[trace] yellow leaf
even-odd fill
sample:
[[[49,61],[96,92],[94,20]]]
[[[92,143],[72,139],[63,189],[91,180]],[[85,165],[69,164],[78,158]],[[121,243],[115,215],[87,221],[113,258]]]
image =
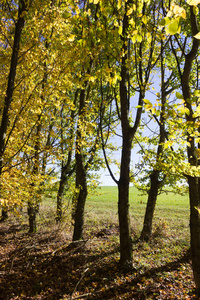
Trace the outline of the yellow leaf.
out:
[[[185,19],[186,18],[186,14],[185,9],[177,5],[175,5],[173,9],[173,11],[176,16],[180,16]]]
[[[142,41],[142,37],[139,33],[137,36],[137,40],[140,44]]]
[[[142,21],[146,26],[147,22],[147,18],[146,15],[143,15],[142,20]]]
[[[197,152],[198,157],[200,157],[200,149],[196,149],[196,154]]]
[[[152,105],[150,101],[147,99],[143,99],[144,103]]]
[[[121,34],[122,36],[122,26],[119,26],[118,32],[120,36]]]
[[[95,77],[93,76],[92,75],[89,79],[90,82],[95,82]]]
[[[134,27],[135,26],[135,22],[133,18],[132,17],[129,21],[130,25],[132,25]]]
[[[126,15],[128,16],[132,14],[133,10],[133,8],[131,8],[127,11]]]
[[[200,4],[200,0],[187,0],[187,3],[191,6],[196,6],[196,5]]]
[[[122,0],[119,0],[118,3],[117,8],[120,9],[122,5]]]
[[[199,10],[197,6],[193,6],[193,13],[197,16],[199,12]]]
[[[200,32],[195,35],[194,34],[194,38],[199,39],[200,39]]]
[[[68,37],[68,41],[72,42],[73,40],[74,42],[75,36],[76,35],[71,35]]]
[[[114,20],[114,26],[117,27],[119,26],[119,24],[117,20]]]

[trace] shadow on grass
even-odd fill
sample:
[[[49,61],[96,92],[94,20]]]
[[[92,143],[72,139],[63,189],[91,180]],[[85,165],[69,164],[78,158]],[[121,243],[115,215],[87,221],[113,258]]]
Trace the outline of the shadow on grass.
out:
[[[179,295],[179,291],[175,291],[172,287],[171,281],[173,281],[173,278],[164,278],[160,283],[160,277],[158,277],[158,274],[175,271],[179,269],[183,263],[188,263],[190,259],[190,250],[188,250],[183,256],[178,259],[158,267],[154,267],[145,271],[140,274],[137,270],[133,269],[126,272],[125,270],[120,271],[120,267],[118,267],[118,275],[117,277],[119,280],[114,280],[113,285],[107,286],[95,292],[91,295],[86,296],[88,300],[108,299],[157,299],[196,299],[195,295],[191,292],[192,296],[189,298],[189,294],[185,295],[186,298],[184,298]],[[171,286],[170,294],[165,292],[167,287]],[[123,273],[123,279],[125,279],[121,281],[118,276]],[[146,287],[142,287],[142,284],[145,284],[146,281]],[[163,296],[161,295],[163,290]]]
[[[188,263],[189,259],[189,252],[185,253],[182,257],[165,265],[144,270],[130,269],[125,270],[120,268],[118,258],[118,243],[109,240],[112,236],[107,236],[105,231],[103,237],[88,240],[75,243],[63,239],[61,233],[57,228],[51,231],[33,235],[21,234],[17,230],[15,237],[8,229],[6,238],[7,244],[3,243],[2,252],[3,254],[0,259],[0,299],[4,300],[19,299],[44,299],[48,300],[71,299],[88,299],[90,300],[121,299],[185,299],[181,290],[173,287],[174,281],[173,277],[167,277],[160,281],[158,274],[178,270],[183,263]],[[172,294],[176,296],[170,298]]]
[[[77,283],[88,264],[91,265],[100,261],[103,257],[111,255],[116,252],[116,248],[109,251],[102,253],[99,252],[93,253],[91,249],[87,249],[85,246],[86,241],[75,243],[71,243],[68,241],[59,241],[59,231],[51,233],[36,234],[32,236],[25,234],[18,241],[17,236],[10,236],[7,244],[3,243],[8,252],[4,248],[4,253],[6,253],[0,260],[0,299],[4,300],[11,299],[62,299],[63,295],[70,295],[72,294]],[[91,275],[92,268],[91,268],[87,275]]]

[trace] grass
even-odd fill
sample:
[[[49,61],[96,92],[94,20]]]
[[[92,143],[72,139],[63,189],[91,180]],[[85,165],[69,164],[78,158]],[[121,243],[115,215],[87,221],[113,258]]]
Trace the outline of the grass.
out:
[[[155,214],[154,219],[154,229],[159,226],[168,226],[170,230],[174,232],[174,234],[178,234],[179,230],[184,231],[184,238],[189,235],[189,202],[188,195],[184,196],[176,195],[170,192],[167,194],[162,194],[158,196]],[[115,224],[118,219],[118,207],[117,209],[118,196],[117,187],[112,186],[108,187],[104,186],[103,187],[99,187],[93,195],[89,195],[86,205],[86,221],[90,222],[94,221],[101,226],[101,225],[114,222]],[[145,211],[146,207],[147,197],[146,195],[142,195],[135,187],[130,187],[130,213],[131,225],[134,230],[136,235],[138,235],[142,228]]]
[[[55,223],[55,194],[45,198],[41,206],[38,218],[38,233],[31,235],[27,235],[27,218],[25,214],[22,218],[12,216],[7,222],[0,224],[0,299],[6,300],[39,299],[71,300],[80,299],[96,300],[113,299],[158,299],[195,299],[193,279],[189,251],[189,208],[188,197],[179,196],[171,193],[160,195],[158,199],[153,226],[153,236],[149,243],[136,242],[141,231],[146,206],[147,196],[141,196],[134,187],[130,187],[130,211],[131,229],[133,241],[133,266],[128,269],[121,268],[119,264],[119,234],[117,208],[117,187],[100,187],[94,192],[89,194],[86,206],[84,241],[75,244],[71,243],[73,229],[70,218],[70,211],[66,209],[66,215],[62,224],[58,226]]]

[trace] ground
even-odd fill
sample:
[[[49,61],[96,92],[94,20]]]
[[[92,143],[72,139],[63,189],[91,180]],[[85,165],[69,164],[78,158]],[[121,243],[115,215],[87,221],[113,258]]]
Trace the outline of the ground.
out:
[[[12,218],[0,225],[0,299],[4,300],[29,299],[59,299],[86,299],[90,300],[119,299],[195,299],[194,286],[191,267],[190,254],[187,246],[179,246],[172,235],[167,234],[166,229],[160,227],[155,231],[150,243],[137,242],[133,233],[133,264],[129,269],[121,268],[119,262],[119,243],[118,238],[119,234],[117,224],[107,224],[103,228],[86,226],[84,236],[84,240],[76,243],[71,243],[72,231],[71,225],[55,225],[53,221],[48,227],[40,228],[39,232],[31,235],[27,233],[28,229],[26,223],[19,222],[17,218]]]

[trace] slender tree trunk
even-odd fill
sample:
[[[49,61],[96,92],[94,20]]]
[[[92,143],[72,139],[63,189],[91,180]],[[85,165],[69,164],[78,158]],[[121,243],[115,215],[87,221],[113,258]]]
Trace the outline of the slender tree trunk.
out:
[[[63,200],[64,190],[67,179],[64,173],[63,168],[62,166],[60,181],[59,183],[59,187],[57,195],[57,205],[56,218],[56,222],[58,223],[62,220],[63,212]]]
[[[28,204],[28,208],[29,224],[29,233],[36,233],[37,229],[36,218],[37,209],[34,204],[30,201]]]
[[[200,188],[199,186],[200,178],[189,176],[188,177],[189,192],[190,204],[190,228],[191,242],[192,260],[192,264],[194,279],[196,287],[197,296],[200,297],[200,218],[198,209],[200,208],[200,196],[199,192]],[[195,128],[196,124],[196,120],[193,116],[193,109],[190,101],[191,97],[190,90],[190,76],[191,74],[193,61],[194,61],[198,52],[199,46],[199,40],[193,38],[193,42],[192,47],[189,53],[185,57],[185,63],[183,73],[181,77],[181,84],[184,100],[185,98],[185,103],[190,113],[185,116],[188,123],[193,125]],[[187,147],[187,151],[188,161],[191,166],[198,166],[198,160],[196,154],[195,138],[188,130],[187,135],[187,141],[189,145]],[[197,19],[193,11],[193,6],[190,6],[190,17],[192,32],[193,36],[198,33]]]
[[[155,209],[158,192],[160,183],[158,179],[159,173],[159,171],[153,171],[153,172],[150,177],[150,189],[148,197],[147,205],[144,219],[143,228],[140,236],[140,240],[148,241],[150,238],[152,234],[152,229],[153,217]]]
[[[79,116],[80,125],[77,126],[76,148],[76,152],[75,156],[76,160],[76,188],[78,189],[77,198],[75,201],[74,222],[74,226],[73,241],[79,240],[83,238],[84,213],[86,199],[87,197],[87,179],[86,170],[84,164],[84,158],[82,150],[82,130],[84,130],[80,127],[84,125],[82,123],[84,119],[85,101],[85,94],[86,90],[82,89],[80,92]]]
[[[72,157],[72,153],[74,137],[74,126],[73,126],[75,115],[75,110],[72,110],[71,113],[70,132],[69,136],[70,142],[71,144],[67,146],[71,148],[68,152],[68,157],[66,162],[62,161],[61,170],[61,174],[60,178],[59,187],[57,195],[57,203],[56,222],[58,223],[62,220],[63,210],[62,208],[63,204],[63,200],[64,190],[66,183],[68,179],[73,173],[75,169],[75,168],[71,166]],[[61,140],[64,140],[64,136],[63,134],[64,128],[63,123],[64,119],[63,114],[63,106],[60,113],[61,119]],[[74,106],[76,106],[77,99],[79,90],[77,89],[75,94],[74,101]],[[61,144],[61,150],[64,155],[64,151],[63,144]]]
[[[148,198],[145,215],[144,219],[143,228],[140,236],[140,240],[143,240],[148,241],[150,238],[152,234],[152,229],[153,217],[155,209],[158,193],[161,182],[159,181],[159,177],[160,171],[155,169],[151,172],[150,179],[150,188]],[[163,59],[163,54],[164,56],[163,50],[164,50],[163,46],[163,42],[161,39],[161,105],[162,103],[161,108],[160,121],[158,121],[160,128],[159,137],[159,141],[157,149],[157,155],[156,160],[159,165],[159,161],[163,154],[163,145],[165,141],[165,108],[167,91],[165,89],[165,67]]]
[[[129,26],[128,19],[126,12],[128,8],[129,3],[125,2],[125,12],[123,20],[123,29],[121,38],[122,44],[122,50],[124,55],[122,58],[121,67],[120,94],[121,116],[122,138],[122,149],[120,169],[120,177],[118,183],[118,216],[119,220],[120,240],[120,265],[127,265],[131,264],[132,260],[132,247],[130,229],[129,202],[129,193],[130,171],[130,164],[131,154],[132,138],[130,132],[131,130],[129,120],[130,96],[128,91],[129,87],[129,83],[128,81],[129,75],[129,71],[127,67],[128,51],[128,46],[127,31]]]
[[[7,131],[9,120],[9,111],[13,95],[15,78],[16,76],[16,72],[18,61],[18,56],[20,45],[21,35],[25,22],[24,16],[23,14],[26,10],[27,9],[26,4],[24,0],[20,0],[18,6],[18,19],[15,26],[15,30],[14,41],[11,60],[9,76],[8,77],[8,82],[7,86],[5,99],[4,102],[3,113],[0,126],[0,177],[2,173],[3,163],[3,158],[5,150],[5,144]],[[5,218],[7,215],[6,208],[2,213],[2,217]]]
[[[200,209],[200,178],[196,177],[188,176],[189,193],[190,205],[190,238],[192,262],[192,266],[194,279],[196,287],[196,292],[198,297],[200,297],[200,214],[198,209]],[[190,147],[187,148],[188,156],[188,161],[190,162],[191,166],[197,166],[197,162],[195,152],[194,138],[189,135],[188,136],[188,144],[190,141]]]
[[[198,297],[200,297],[200,214],[197,208],[200,208],[199,186],[199,178],[189,176],[188,179],[189,188],[190,208],[190,228],[191,242],[192,262],[192,266],[194,279],[196,286],[196,292]]]
[[[73,241],[75,241],[79,240],[83,238],[84,215],[85,203],[86,203],[87,195],[87,183],[86,172],[83,165],[83,159],[81,154],[78,154],[76,158],[76,162],[77,166],[76,165],[77,171],[77,186],[78,190],[79,190],[77,194],[78,196],[75,204],[74,223]]]
[[[28,200],[28,208],[29,226],[29,233],[35,233],[37,229],[36,226],[36,216],[38,212],[39,208],[39,201],[40,195],[39,195],[34,192],[35,185],[34,181],[32,184],[33,190],[33,195],[31,195],[31,198],[29,202]],[[40,141],[40,135],[42,127],[43,126],[39,123],[36,130],[35,152],[34,162],[32,174],[35,176],[38,174],[39,174],[39,166],[40,162],[39,159]]]
[[[122,154],[121,163],[120,178],[118,184],[118,214],[119,218],[120,240],[120,263],[123,265],[129,265],[132,261],[132,246],[130,230],[129,204],[129,181],[131,149],[131,144],[132,142],[129,137],[124,136],[123,139]]]

